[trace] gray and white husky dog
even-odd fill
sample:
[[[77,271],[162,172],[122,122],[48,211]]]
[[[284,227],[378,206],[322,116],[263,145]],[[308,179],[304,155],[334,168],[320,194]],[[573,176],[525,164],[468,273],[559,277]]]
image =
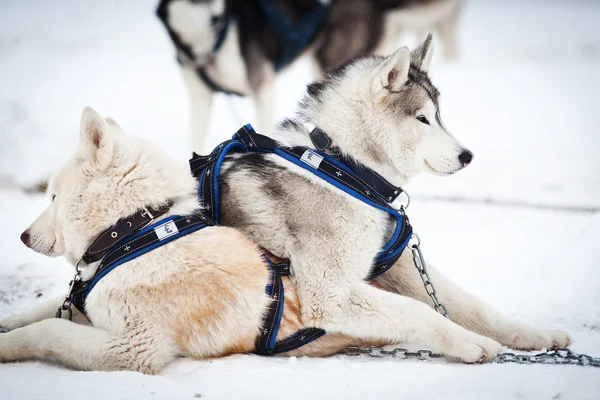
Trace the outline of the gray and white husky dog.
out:
[[[389,237],[392,222],[387,214],[349,196],[313,174],[273,154],[250,153],[236,156],[223,164],[221,175],[221,206],[223,223],[240,229],[265,248],[279,256],[290,259],[304,324],[331,332],[395,342],[423,342],[436,351],[470,362],[487,359],[497,353],[503,345],[516,349],[531,350],[569,346],[572,339],[564,332],[538,328],[504,315],[454,284],[434,268],[428,268],[439,297],[451,317],[452,322],[434,311],[409,252],[405,251],[394,267],[374,281],[383,291],[365,282],[375,256]],[[438,102],[439,93],[427,76],[433,50],[431,35],[412,53],[405,46],[389,56],[366,56],[354,60],[329,73],[324,80],[310,84],[295,119],[284,120],[270,136],[284,145],[314,147],[307,126],[317,126],[329,135],[333,146],[345,156],[372,169],[396,186],[402,186],[421,171],[450,176],[470,163],[473,155],[450,134],[442,122]]]
[[[190,92],[191,108],[192,148],[199,153],[203,152],[211,113],[213,90],[217,89],[251,96],[256,106],[258,129],[265,132],[271,131],[275,124],[274,80],[278,71],[277,60],[285,50],[276,33],[262,9],[261,0],[161,0],[157,12],[175,45],[185,84]],[[286,65],[294,61],[300,54],[307,53],[312,58],[314,79],[320,79],[325,71],[339,66],[348,59],[368,54],[388,54],[395,48],[394,43],[402,31],[416,32],[421,39],[427,31],[436,30],[444,42],[444,53],[447,58],[454,58],[456,51],[455,31],[462,0],[265,0],[268,4],[294,25],[321,4],[329,6],[326,16],[304,50],[287,60]],[[216,87],[211,88],[204,82],[208,79]],[[219,48],[215,50],[215,43],[220,43]],[[224,30],[225,19],[229,22]]]

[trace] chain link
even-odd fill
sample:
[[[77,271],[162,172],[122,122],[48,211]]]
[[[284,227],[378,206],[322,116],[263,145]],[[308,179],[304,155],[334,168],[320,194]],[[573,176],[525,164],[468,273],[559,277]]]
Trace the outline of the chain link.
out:
[[[523,364],[573,365],[600,367],[600,358],[573,352],[569,349],[565,348],[562,348],[534,354],[517,354],[509,352],[499,353],[488,362],[498,364],[512,363]],[[412,358],[424,361],[445,358],[442,354],[434,353],[429,350],[419,350],[412,352],[403,348],[396,348],[388,350],[382,347],[374,347],[362,348],[358,346],[351,346],[343,350],[340,354],[353,357],[358,357],[364,355],[377,358],[391,357],[397,359],[407,359]],[[420,239],[414,232],[411,241],[416,240],[410,247],[413,255],[414,264],[419,273],[424,285],[426,291],[433,303],[435,310],[442,315],[449,319],[447,310],[437,297],[437,294],[428,274],[426,264],[420,248]]]
[[[514,363],[521,364],[573,365],[600,367],[600,359],[584,354],[575,353],[569,349],[563,348],[534,354],[518,354],[507,352],[498,354],[488,362],[496,364]],[[426,361],[445,358],[442,354],[434,353],[429,350],[418,350],[413,352],[403,348],[386,349],[382,347],[373,347],[363,348],[356,346],[352,346],[343,350],[340,354],[353,357],[367,356],[375,358],[380,358],[389,357],[402,360],[412,358],[422,361]]]
[[[413,260],[414,264],[418,271],[423,282],[425,290],[431,299],[433,303],[435,311],[441,314],[445,317],[449,319],[449,316],[447,311],[443,304],[438,300],[436,291],[428,274],[426,264],[420,248],[420,240],[416,234],[412,235],[417,239],[417,243],[410,246],[413,256]]]

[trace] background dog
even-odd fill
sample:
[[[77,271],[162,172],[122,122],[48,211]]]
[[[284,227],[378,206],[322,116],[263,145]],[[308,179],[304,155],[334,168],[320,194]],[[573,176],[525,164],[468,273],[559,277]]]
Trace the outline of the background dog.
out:
[[[265,132],[271,131],[275,122],[274,80],[277,73],[304,53],[311,54],[315,79],[321,78],[324,71],[338,66],[348,59],[371,53],[389,53],[402,30],[416,32],[421,39],[428,31],[437,30],[442,38],[447,58],[454,58],[456,54],[455,29],[462,0],[339,0],[328,1],[306,0],[258,0],[244,1],[222,0],[193,1],[189,0],[162,0],[157,11],[175,45],[184,80],[190,96],[191,104],[193,150],[199,153],[205,151],[206,132],[211,113],[212,96],[215,90],[252,96],[255,104],[258,130]],[[298,43],[292,40],[298,36]]]

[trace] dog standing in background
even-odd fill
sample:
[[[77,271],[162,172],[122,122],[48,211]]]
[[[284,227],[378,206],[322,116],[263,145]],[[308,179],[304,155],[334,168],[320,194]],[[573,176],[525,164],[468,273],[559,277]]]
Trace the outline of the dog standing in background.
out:
[[[156,13],[164,24],[177,50],[177,56],[190,97],[192,149],[201,154],[204,150],[214,91],[251,96],[256,107],[257,124],[259,132],[271,132],[275,122],[274,82],[277,73],[305,53],[310,55],[313,61],[313,74],[316,79],[322,78],[325,71],[337,67],[349,59],[372,53],[389,54],[401,31],[413,31],[423,38],[428,31],[437,30],[444,44],[444,55],[450,59],[456,56],[455,30],[462,0],[243,0],[161,0]]]

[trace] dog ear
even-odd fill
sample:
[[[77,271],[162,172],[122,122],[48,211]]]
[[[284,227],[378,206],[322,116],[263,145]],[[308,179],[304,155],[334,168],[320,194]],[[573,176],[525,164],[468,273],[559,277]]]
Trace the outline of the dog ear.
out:
[[[372,86],[372,91],[374,94],[378,94],[384,89],[391,92],[397,92],[408,79],[408,74],[410,67],[410,53],[407,47],[402,47],[388,57],[376,68]]]
[[[427,37],[423,43],[411,52],[411,64],[418,69],[424,72],[428,72],[431,63],[433,52],[433,46],[432,35],[430,32]]]
[[[80,149],[89,161],[100,170],[106,170],[110,164],[113,156],[114,146],[114,138],[106,121],[94,110],[90,107],[86,107],[82,113],[80,133]]]

